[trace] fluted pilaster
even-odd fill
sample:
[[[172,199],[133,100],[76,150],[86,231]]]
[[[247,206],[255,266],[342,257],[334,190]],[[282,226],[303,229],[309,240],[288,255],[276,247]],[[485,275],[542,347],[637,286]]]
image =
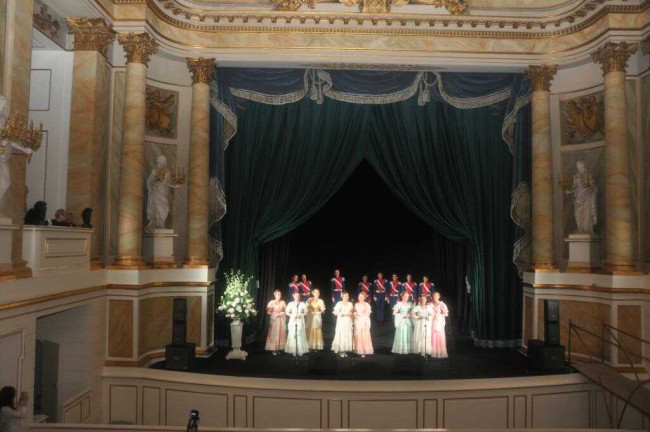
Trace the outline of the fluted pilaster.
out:
[[[209,180],[209,110],[210,89],[209,85],[214,65],[214,58],[200,58],[196,59],[188,58],[186,62],[193,78],[192,95],[191,132],[189,155],[187,250],[184,267],[208,266],[209,260],[208,235],[208,222],[209,210],[208,206]]]
[[[144,261],[142,255],[142,228],[144,185],[144,148],[145,126],[146,84],[146,73],[149,56],[157,51],[157,44],[147,33],[137,34],[119,34],[118,39],[125,51],[127,60],[123,122],[123,133],[121,153],[120,180],[118,222],[118,254],[115,265],[121,268],[138,268],[144,266]]]
[[[625,70],[627,61],[636,48],[636,44],[629,44],[625,42],[616,43],[608,42],[592,55],[592,59],[601,65],[604,77],[604,87],[606,159],[606,219],[607,255],[604,268],[613,271],[630,271],[634,269],[633,246],[633,231],[630,180],[630,163],[628,143]]]
[[[553,211],[552,155],[551,149],[550,92],[550,83],[557,71],[557,66],[540,65],[542,66],[531,66],[525,71],[525,76],[532,86],[532,195],[532,235],[533,265],[535,269],[555,269]]]

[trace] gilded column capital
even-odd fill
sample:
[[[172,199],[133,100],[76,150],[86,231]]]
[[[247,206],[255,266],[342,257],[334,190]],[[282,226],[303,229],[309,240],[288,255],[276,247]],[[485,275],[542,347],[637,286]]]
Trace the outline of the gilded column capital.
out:
[[[650,37],[649,37],[644,40],[640,44],[642,52],[650,55]]]
[[[531,65],[524,73],[525,78],[531,83],[534,91],[549,91],[551,82],[558,70],[558,65]]]
[[[146,33],[140,33],[138,34],[130,33],[118,35],[118,41],[123,47],[126,54],[127,63],[135,62],[147,65],[149,60],[150,55],[156,53],[158,48],[157,42]]]
[[[604,74],[611,72],[624,71],[627,65],[627,62],[632,53],[637,49],[638,44],[632,44],[625,42],[616,43],[612,42],[608,42],[591,55],[593,61],[600,64]]]
[[[204,83],[209,84],[211,79],[215,58],[205,58],[201,57],[197,58],[190,58],[186,58],[187,62],[187,66],[192,74],[192,83]]]
[[[102,18],[89,18],[83,17],[77,18],[67,17],[66,20],[69,28],[69,32],[74,35],[74,50],[95,50],[105,55],[108,47],[112,43],[115,38],[115,33],[111,26]]]

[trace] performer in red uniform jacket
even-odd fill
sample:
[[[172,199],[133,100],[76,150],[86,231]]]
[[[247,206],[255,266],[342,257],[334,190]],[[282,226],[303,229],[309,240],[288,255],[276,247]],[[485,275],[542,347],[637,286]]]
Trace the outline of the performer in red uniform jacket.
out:
[[[345,289],[345,278],[340,276],[340,270],[336,269],[334,272],[334,276],[331,280],[330,286],[331,288],[331,295],[333,304],[335,304],[341,300],[342,293]]]
[[[407,292],[409,295],[409,301],[413,301],[415,297],[417,288],[417,284],[412,280],[412,276],[408,273],[406,277],[406,282],[402,284],[402,292]]]
[[[301,293],[302,301],[306,301],[311,297],[312,283],[312,282],[307,279],[307,275],[306,274],[302,274],[301,276],[301,280],[298,285]]]
[[[298,284],[298,275],[296,274],[292,276],[291,281],[288,286],[288,297],[289,299],[293,299],[293,295],[294,293],[298,293],[300,292],[300,288]]]
[[[389,285],[388,290],[388,296],[387,294],[389,304],[391,311],[395,305],[399,301],[399,297],[402,291],[402,285],[399,280],[397,274],[392,274],[392,280]]]
[[[431,296],[434,290],[434,284],[430,282],[427,276],[423,276],[422,281],[419,285],[418,287],[418,291],[417,295],[419,300],[419,297],[424,296],[428,297],[430,301],[431,300]]]
[[[362,277],[362,281],[358,284],[357,296],[359,295],[358,294],[363,292],[368,300],[369,303],[372,297],[371,296],[372,284],[368,281],[368,277],[367,275],[363,275]]]

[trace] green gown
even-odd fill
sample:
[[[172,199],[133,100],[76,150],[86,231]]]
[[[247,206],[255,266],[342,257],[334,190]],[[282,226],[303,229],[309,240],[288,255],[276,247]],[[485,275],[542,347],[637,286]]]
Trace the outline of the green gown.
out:
[[[404,305],[400,302],[393,307],[393,311],[397,311],[397,315],[394,316],[396,329],[395,334],[394,343],[392,348],[392,352],[398,354],[410,354],[411,349],[413,326],[411,320],[408,316],[412,308],[411,304]]]

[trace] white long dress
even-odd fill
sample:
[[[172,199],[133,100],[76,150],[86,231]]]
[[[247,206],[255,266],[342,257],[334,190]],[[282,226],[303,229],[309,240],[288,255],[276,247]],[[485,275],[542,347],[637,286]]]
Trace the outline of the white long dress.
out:
[[[287,339],[285,348],[285,352],[295,355],[301,356],[309,351],[306,335],[305,326],[305,319],[304,315],[306,311],[306,304],[303,302],[297,303],[293,301],[288,304],[285,313],[290,318],[287,326],[288,332]]]
[[[353,304],[349,301],[345,306],[341,300],[334,306],[334,312],[337,316],[335,334],[332,345],[332,351],[338,353],[353,352]]]
[[[433,315],[434,313],[432,305],[427,304],[424,308],[419,305],[414,307],[412,311],[413,318],[412,318],[414,330],[413,335],[411,352],[414,354],[425,355],[432,355],[432,341]]]

